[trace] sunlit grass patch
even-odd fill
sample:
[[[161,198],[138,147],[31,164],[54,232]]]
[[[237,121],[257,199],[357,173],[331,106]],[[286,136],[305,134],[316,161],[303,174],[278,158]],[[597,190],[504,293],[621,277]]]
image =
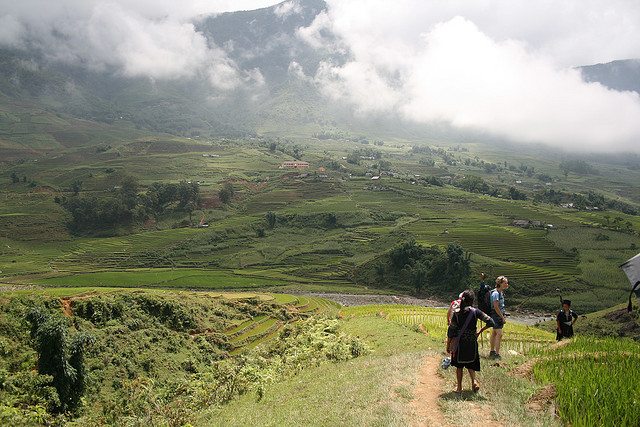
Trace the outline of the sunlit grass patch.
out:
[[[417,327],[423,332],[437,339],[445,340],[448,326],[446,316],[447,309],[415,306],[409,305],[366,305],[342,308],[339,313],[344,318],[357,317],[381,317],[390,321]],[[512,350],[518,353],[527,353],[534,349],[543,348],[554,342],[555,336],[549,332],[530,326],[509,321],[505,326],[503,334],[503,343],[502,348],[506,351]],[[490,329],[484,333],[480,340],[481,346],[488,348]]]
[[[640,397],[638,393],[640,381],[640,371],[638,367],[640,360],[640,343],[621,338],[597,339],[589,337],[577,337],[567,345],[543,352],[539,363],[535,365],[533,372],[537,381],[555,384],[557,393],[556,404],[558,413],[563,420],[573,426],[609,425],[614,426],[640,426],[640,413],[636,410],[640,405]]]

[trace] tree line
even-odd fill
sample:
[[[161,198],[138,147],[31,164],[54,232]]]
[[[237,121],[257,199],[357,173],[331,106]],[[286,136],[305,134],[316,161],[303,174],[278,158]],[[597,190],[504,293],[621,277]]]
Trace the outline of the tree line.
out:
[[[382,256],[358,269],[355,273],[355,281],[375,286],[410,289],[419,295],[426,289],[434,293],[450,294],[452,290],[460,290],[469,285],[471,273],[470,258],[461,246],[454,244],[450,244],[443,250],[437,246],[425,247],[411,239],[396,246]]]
[[[140,193],[140,189],[136,179],[130,176],[126,176],[121,180],[120,185],[114,187],[112,191],[97,196],[82,194],[81,189],[81,182],[74,181],[71,186],[71,196],[56,197],[55,201],[67,210],[71,216],[71,220],[68,225],[70,230],[75,233],[91,233],[109,230],[122,226],[127,227],[151,218],[156,218],[169,211],[185,212],[190,214],[201,205],[201,199],[199,185],[194,182],[182,181],[176,184],[156,182],[152,183],[144,193]]]

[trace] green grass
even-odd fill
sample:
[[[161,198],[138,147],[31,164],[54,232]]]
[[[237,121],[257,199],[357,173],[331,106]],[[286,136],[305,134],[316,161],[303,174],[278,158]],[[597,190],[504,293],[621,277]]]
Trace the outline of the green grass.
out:
[[[474,273],[484,271],[493,276],[504,274],[511,279],[510,302],[522,309],[549,310],[555,305],[554,289],[559,288],[585,311],[600,309],[620,301],[627,283],[617,266],[640,245],[639,236],[603,230],[606,213],[577,212],[548,205],[502,199],[464,192],[451,186],[433,187],[409,184],[407,178],[416,174],[451,175],[468,172],[465,166],[419,165],[420,156],[409,153],[411,146],[422,142],[411,138],[391,138],[379,149],[392,164],[396,178],[384,176],[376,188],[368,177],[348,176],[347,172],[328,171],[325,179],[315,175],[319,162],[329,158],[338,159],[362,145],[347,141],[311,141],[299,135],[295,141],[306,146],[304,158],[312,163],[306,178],[297,177],[298,172],[278,169],[279,163],[290,158],[280,152],[272,153],[255,141],[191,140],[161,136],[122,141],[117,147],[120,153],[61,150],[61,154],[13,165],[8,169],[39,183],[32,190],[26,182],[15,185],[0,181],[0,277],[7,282],[83,286],[98,283],[102,286],[155,286],[224,289],[282,286],[284,291],[395,292],[388,289],[366,289],[353,282],[355,268],[374,259],[398,243],[414,237],[421,244],[445,246],[454,241],[470,252]],[[138,177],[142,190],[153,181],[199,180],[205,201],[212,199],[224,180],[232,180],[237,193],[231,205],[194,212],[196,218],[203,213],[210,225],[208,229],[172,228],[189,216],[182,212],[164,216],[150,229],[116,230],[118,237],[72,237],[65,228],[66,214],[52,199],[78,178],[86,191],[96,195],[113,188],[125,173]],[[469,143],[467,151],[450,151],[460,159],[477,157],[487,160],[504,156],[507,161],[515,161],[511,152]],[[546,172],[554,168],[555,160],[537,152],[527,152],[526,161]],[[514,219],[539,220],[556,227],[550,231],[520,229],[511,225]],[[498,175],[481,175],[494,183],[522,178],[518,172],[506,171]],[[289,223],[279,221],[273,229],[266,227],[263,213],[273,210],[278,218],[295,218]],[[330,230],[318,218],[330,213],[337,215],[338,226]],[[608,242],[594,244],[594,235],[600,231],[611,236]],[[365,161],[350,171],[364,173],[375,161]],[[613,191],[607,174],[601,176],[607,191]],[[638,218],[623,215],[624,220],[640,227]],[[207,151],[221,155],[216,158],[201,157]],[[265,228],[265,237],[257,237],[256,228]],[[175,276],[168,269],[181,270]]]
[[[448,326],[446,316],[447,309],[431,308],[407,305],[366,305],[342,308],[339,312],[340,316],[347,318],[357,317],[381,317],[391,321],[412,326],[421,326],[421,330],[431,337],[442,340],[446,337]],[[543,348],[554,342],[555,335],[540,329],[526,325],[513,322],[508,322],[505,326],[503,332],[503,342],[502,346],[505,351],[512,350],[520,354],[525,354],[535,349]],[[490,330],[487,330],[480,339],[481,348],[488,350]]]
[[[315,426],[324,425],[407,425],[409,417],[405,399],[393,392],[396,384],[410,382],[418,367],[425,351],[436,347],[436,343],[404,326],[379,319],[350,319],[343,327],[345,332],[365,340],[373,350],[372,356],[361,357],[344,363],[323,365],[317,368],[308,369],[299,374],[284,381],[268,386],[262,399],[257,401],[255,395],[247,395],[221,408],[212,409],[199,415],[194,425],[311,425]],[[399,354],[397,349],[411,349],[408,353]],[[282,396],[293,396],[284,400]]]
[[[596,340],[584,337],[577,337],[569,345],[545,352],[541,362],[534,367],[534,375],[538,381],[555,384],[557,392],[556,404],[559,416],[569,424],[575,426],[609,425],[614,426],[636,426],[640,424],[640,414],[634,410],[640,403],[638,396],[638,384],[640,380],[640,374],[637,368],[640,358],[640,344],[629,340],[614,339]]]
[[[342,328],[346,333],[364,340],[372,350],[370,355],[339,364],[331,364],[306,370],[295,376],[267,387],[261,400],[251,393],[223,407],[208,410],[199,415],[194,425],[268,425],[346,425],[401,426],[419,422],[409,403],[415,398],[413,393],[419,379],[417,375],[425,357],[441,352],[443,347],[441,336],[423,334],[407,324],[373,315],[380,308],[394,308],[387,306],[345,308],[351,314],[345,318]],[[536,386],[527,381],[509,376],[503,367],[490,367],[484,362],[485,369],[480,373],[480,380],[487,391],[461,401],[453,399],[445,388],[439,401],[448,419],[456,419],[459,425],[474,425],[474,420],[469,417],[471,405],[486,404],[495,412],[497,419],[510,425],[557,425],[551,416],[526,412],[523,404],[535,390]],[[447,387],[452,383],[452,370],[444,373]],[[357,311],[372,315],[352,315]],[[281,396],[292,396],[286,400]]]
[[[241,276],[228,271],[169,270],[154,269],[152,270],[139,270],[119,272],[109,272],[87,273],[66,276],[46,278],[35,281],[39,284],[49,286],[108,286],[131,287],[165,287],[188,288],[217,289],[250,288],[276,286],[282,282],[263,278],[258,279],[245,276]]]

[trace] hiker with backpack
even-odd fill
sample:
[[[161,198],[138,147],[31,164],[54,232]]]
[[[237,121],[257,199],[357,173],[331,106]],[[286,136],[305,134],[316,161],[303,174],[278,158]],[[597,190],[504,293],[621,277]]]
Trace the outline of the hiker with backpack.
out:
[[[500,349],[504,324],[506,323],[506,315],[504,297],[504,292],[509,286],[507,277],[503,276],[499,276],[496,280],[496,288],[492,290],[490,299],[491,303],[491,311],[490,315],[495,324],[490,337],[490,348],[489,358],[494,359],[500,359]]]
[[[494,325],[494,321],[490,316],[472,306],[475,298],[474,292],[470,290],[465,290],[462,294],[460,300],[460,307],[452,316],[447,334],[448,338],[448,346],[447,351],[451,353],[451,364],[457,368],[456,372],[457,386],[456,393],[462,393],[462,385],[463,369],[466,368],[469,374],[471,381],[471,387],[474,392],[478,391],[480,387],[476,379],[476,372],[480,371],[480,361],[477,338],[480,333],[486,328]],[[478,332],[476,331],[478,318],[487,324]]]
[[[477,294],[477,308],[484,312],[486,314],[490,315],[491,311],[490,296],[491,298],[491,287],[487,284],[486,280],[486,276],[485,272],[480,274],[481,280]]]
[[[447,325],[449,326],[454,313],[458,312],[460,310],[460,306],[463,293],[460,293],[457,299],[453,300],[450,304],[447,313]],[[445,347],[445,351],[446,355],[442,362],[442,368],[447,369],[450,364],[451,360],[450,349],[449,351],[450,345],[450,340],[447,336]]]

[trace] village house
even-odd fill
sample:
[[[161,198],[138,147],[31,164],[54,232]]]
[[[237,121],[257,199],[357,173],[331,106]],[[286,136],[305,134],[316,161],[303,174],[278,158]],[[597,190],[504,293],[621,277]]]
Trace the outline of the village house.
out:
[[[301,169],[310,167],[308,162],[300,161],[284,161],[279,168],[282,169],[288,168],[291,169]]]
[[[513,226],[524,228],[538,228],[543,226],[543,222],[542,221],[534,220],[514,220],[512,223]]]

